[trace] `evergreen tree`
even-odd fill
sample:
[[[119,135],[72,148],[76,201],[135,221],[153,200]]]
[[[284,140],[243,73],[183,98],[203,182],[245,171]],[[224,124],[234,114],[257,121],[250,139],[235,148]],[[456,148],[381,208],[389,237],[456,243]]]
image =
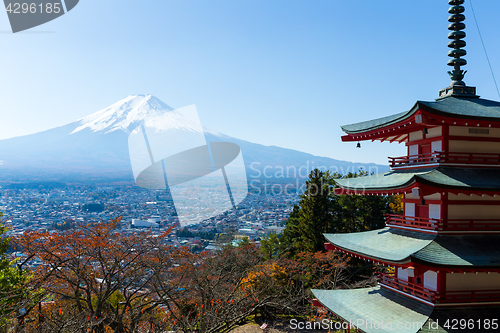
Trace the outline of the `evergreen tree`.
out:
[[[290,216],[280,241],[282,245],[282,252],[287,252],[293,255],[300,252],[314,252],[322,250],[324,241],[323,233],[328,232],[332,229],[334,222],[332,211],[334,207],[334,176],[328,171],[321,171],[316,169],[311,171],[309,178],[306,182],[306,188],[304,192],[300,197],[299,206],[295,206]]]
[[[310,172],[309,178],[306,182],[306,190],[300,197],[299,205],[294,206],[293,210],[289,217],[283,235],[280,239],[279,249],[280,253],[294,256],[300,252],[314,252],[324,250],[324,233],[345,233],[365,231],[381,228],[385,225],[385,214],[390,212],[389,203],[394,201],[393,197],[353,195],[334,195],[334,179],[345,178],[354,178],[369,175],[366,171],[361,170],[357,173],[350,173],[343,176],[337,173],[332,173],[316,169]],[[270,243],[264,240],[265,244]]]

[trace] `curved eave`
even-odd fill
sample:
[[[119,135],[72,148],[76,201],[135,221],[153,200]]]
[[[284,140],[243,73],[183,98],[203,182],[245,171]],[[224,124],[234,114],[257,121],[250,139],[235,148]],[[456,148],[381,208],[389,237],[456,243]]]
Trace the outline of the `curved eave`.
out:
[[[362,133],[381,128],[395,124],[403,121],[411,116],[415,111],[414,107],[411,110],[380,118],[372,120],[357,123],[341,126],[341,128],[345,133],[350,134],[357,134]]]
[[[393,194],[406,192],[416,185],[417,180],[416,175],[426,173],[434,169],[421,169],[417,171],[413,170],[404,170],[392,171],[385,173],[355,178],[336,179],[335,183],[338,187],[335,191],[336,194]]]
[[[424,186],[437,192],[441,189],[446,189],[453,193],[483,193],[491,195],[500,192],[500,173],[498,169],[480,168],[457,168],[440,166],[432,168],[415,170],[398,170],[380,174],[363,177],[340,179],[334,181],[339,188],[334,192],[337,194],[391,194],[407,192],[414,186]]]
[[[411,110],[385,117],[367,121],[341,126],[342,130],[348,135],[342,136],[342,141],[356,141],[369,140],[396,141],[401,142],[407,139],[405,135],[414,130],[419,130],[426,125],[439,125],[443,123],[463,125],[467,125],[467,120],[472,120],[477,122],[473,126],[500,127],[500,102],[476,98],[470,98],[448,97],[434,102],[421,101],[417,101]],[[423,119],[417,123],[415,117],[418,114],[423,114]],[[457,122],[458,118],[465,121]],[[424,119],[429,118],[428,122]]]
[[[344,290],[323,290],[311,289],[312,293],[320,303],[338,316],[343,318],[346,322],[351,322],[364,332],[371,333],[416,333],[419,328],[405,326],[397,323],[418,323],[425,324],[433,311],[433,307],[390,291],[384,288],[378,287],[372,288],[368,288]],[[386,325],[382,327],[362,323],[385,323]]]
[[[397,266],[404,266],[410,263],[417,263],[431,267],[441,267],[463,269],[500,269],[500,238],[500,234],[480,235],[441,235],[387,228],[370,231],[342,234],[324,234],[325,239],[336,249],[350,254],[381,263]]]
[[[324,234],[325,239],[337,248],[362,257],[370,258],[375,261],[397,265],[402,265],[411,262],[411,255],[423,249],[432,242],[436,235],[386,228],[376,230],[363,232],[343,234]]]
[[[319,303],[346,321],[354,324],[359,323],[359,329],[368,333],[432,333],[457,332],[487,332],[492,330],[458,330],[450,329],[450,325],[445,329],[445,325],[453,320],[477,323],[486,323],[497,317],[500,310],[500,306],[488,306],[474,307],[470,306],[454,307],[434,307],[386,289],[379,287],[344,290],[325,290],[311,289],[312,293]],[[361,326],[365,323],[382,323],[386,323],[384,327],[370,325]],[[422,327],[410,325],[404,325],[404,323],[422,323]]]
[[[421,129],[424,125],[417,124],[413,115],[418,111],[418,102],[411,110],[385,117],[349,125],[341,126],[341,129],[348,134],[341,137],[342,141],[346,142],[351,141],[378,140],[394,142],[395,141],[400,142],[407,141],[408,133],[414,131]]]

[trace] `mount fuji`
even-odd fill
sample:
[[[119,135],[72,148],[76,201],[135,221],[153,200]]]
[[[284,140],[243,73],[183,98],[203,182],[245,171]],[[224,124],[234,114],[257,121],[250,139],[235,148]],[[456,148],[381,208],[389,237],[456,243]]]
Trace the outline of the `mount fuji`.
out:
[[[29,135],[0,140],[0,181],[41,180],[87,180],[108,179],[133,181],[128,146],[128,135],[148,118],[160,115],[175,110],[152,95],[132,95],[102,110],[63,126]],[[263,178],[264,174],[279,178],[305,177],[312,168],[322,166],[339,171],[354,171],[361,167],[367,170],[374,168],[379,171],[388,170],[387,166],[354,163],[323,157],[316,156],[294,150],[257,144],[231,137],[207,128],[202,128],[207,142],[231,142],[237,144],[241,149],[249,179]],[[180,119],[167,126],[189,131],[199,131],[199,127],[193,128],[190,123]]]

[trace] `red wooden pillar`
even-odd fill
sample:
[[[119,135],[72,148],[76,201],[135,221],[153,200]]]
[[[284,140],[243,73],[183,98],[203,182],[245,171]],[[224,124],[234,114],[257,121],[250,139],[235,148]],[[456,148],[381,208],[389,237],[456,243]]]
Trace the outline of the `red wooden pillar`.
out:
[[[442,269],[438,271],[437,276],[437,284],[436,288],[437,292],[437,295],[444,295],[446,291],[446,277],[447,271],[443,269]],[[439,299],[436,299],[436,303],[439,303]]]
[[[446,192],[441,192],[441,218],[443,222],[443,227],[446,228],[447,228],[448,222],[448,192],[444,191]]]
[[[449,125],[447,125],[443,124],[442,129],[442,151],[444,151],[447,156],[449,152]]]

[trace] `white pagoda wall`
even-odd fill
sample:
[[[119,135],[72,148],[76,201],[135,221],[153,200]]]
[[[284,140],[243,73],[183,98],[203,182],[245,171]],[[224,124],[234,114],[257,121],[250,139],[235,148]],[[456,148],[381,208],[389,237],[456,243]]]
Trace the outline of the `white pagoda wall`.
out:
[[[483,153],[500,154],[500,144],[497,142],[486,142],[476,141],[454,140],[449,140],[449,152],[472,153]]]
[[[449,135],[452,136],[478,137],[485,137],[500,138],[500,130],[499,128],[477,127],[467,126],[469,127],[459,126],[450,126],[449,129]],[[469,133],[469,128],[471,128],[483,130],[488,130],[489,134],[477,133]]]
[[[500,219],[500,205],[454,205],[450,204],[448,207],[448,219],[452,220],[455,219]]]
[[[448,193],[448,219],[500,219],[500,196],[485,196],[458,194],[459,195]],[[487,202],[490,204],[482,205],[477,202]],[[456,200],[461,200],[460,204],[453,204]],[[499,205],[491,204],[491,202],[497,202]],[[463,202],[464,201],[472,203],[469,205]]]
[[[495,272],[489,273],[465,273],[467,274],[459,273],[446,273],[446,290],[449,291],[481,290],[500,290],[500,274]]]
[[[438,137],[442,135],[442,128],[441,126],[437,126],[437,127],[428,128],[428,133],[426,134],[426,138],[429,138]]]

